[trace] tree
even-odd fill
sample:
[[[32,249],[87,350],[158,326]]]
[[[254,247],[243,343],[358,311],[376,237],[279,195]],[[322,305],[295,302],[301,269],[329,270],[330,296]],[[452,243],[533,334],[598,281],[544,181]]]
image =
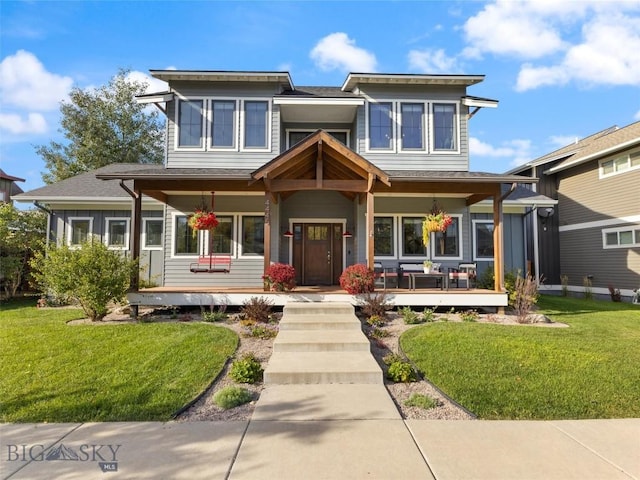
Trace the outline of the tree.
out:
[[[50,184],[113,163],[124,163],[161,164],[163,157],[163,143],[164,133],[157,112],[147,113],[145,106],[136,103],[135,96],[145,93],[148,84],[127,78],[128,70],[120,70],[107,84],[97,88],[80,89],[76,87],[71,90],[69,102],[63,101],[60,108],[62,116],[60,132],[64,134],[67,142],[63,143],[52,141],[47,145],[36,146],[36,152],[44,159],[48,172],[43,172],[42,177],[45,183]]]
[[[79,248],[71,248],[65,245],[58,247],[52,246],[46,253],[38,252],[31,262],[35,282],[43,291],[57,299],[65,301],[71,300],[79,303],[88,317],[93,321],[102,320],[108,312],[108,304],[112,301],[120,302],[124,300],[133,273],[137,271],[138,263],[125,257],[121,252],[111,250],[100,241],[88,241]]]
[[[18,289],[22,284],[26,274],[29,261],[35,252],[42,251],[46,240],[46,217],[42,212],[34,210],[24,211],[17,210],[11,203],[0,204],[0,276],[6,296],[10,298],[16,295]]]

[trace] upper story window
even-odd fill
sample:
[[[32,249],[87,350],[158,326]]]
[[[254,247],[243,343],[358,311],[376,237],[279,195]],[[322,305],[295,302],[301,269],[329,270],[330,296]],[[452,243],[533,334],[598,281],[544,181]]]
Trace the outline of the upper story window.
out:
[[[244,101],[244,148],[267,148],[268,120],[268,112],[269,114],[268,102],[264,101]]]
[[[212,118],[211,121],[211,143],[212,147],[224,147],[231,148],[235,147],[235,140],[236,136],[235,132],[236,118],[236,102],[233,100],[212,100],[211,105]]]
[[[393,145],[393,104],[390,102],[382,103],[370,103],[368,119],[369,123],[369,149],[392,149]]]
[[[424,150],[424,104],[420,103],[401,103],[401,149],[409,149]]]
[[[178,102],[178,147],[197,147],[199,148],[203,146],[203,100],[182,100]]]
[[[287,149],[293,146],[303,140],[308,136],[314,133],[316,131],[306,130],[288,130],[288,140]],[[349,147],[349,130],[327,130],[325,131],[345,145]]]
[[[457,150],[457,105],[450,103],[433,103],[433,132],[434,150],[447,150],[452,151]]]
[[[640,168],[640,151],[636,151],[613,159],[600,162],[599,175],[602,178],[614,175],[628,171]]]

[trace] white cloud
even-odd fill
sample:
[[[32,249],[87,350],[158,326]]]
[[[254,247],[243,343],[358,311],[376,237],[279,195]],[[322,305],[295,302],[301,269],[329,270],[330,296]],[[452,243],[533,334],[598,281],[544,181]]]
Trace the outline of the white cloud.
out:
[[[496,147],[490,144],[484,142],[474,137],[469,137],[469,148],[471,156],[495,158],[511,158],[511,166],[517,166],[529,161],[533,157],[531,140],[521,139],[516,139],[502,142],[501,146]]]
[[[139,71],[132,71],[127,75],[127,79],[136,82],[147,83],[146,93],[154,93],[168,90],[168,84],[164,81],[157,79]]]
[[[640,122],[640,111],[639,109],[637,113],[636,111],[636,113],[633,118],[635,119],[633,120],[639,120]]]
[[[439,49],[435,50],[431,49],[426,49],[424,50],[411,50],[408,55],[409,67],[412,70],[416,70],[425,73],[450,73],[461,70],[455,57],[448,57],[443,49]]]
[[[38,113],[29,113],[26,118],[22,118],[19,114],[12,113],[8,114],[4,113],[0,113],[0,130],[5,130],[13,134],[39,134],[47,132],[48,128],[47,123],[42,114]]]
[[[550,143],[554,146],[560,148],[576,142],[580,137],[577,135],[554,135],[549,138]]]
[[[72,78],[48,72],[36,56],[29,52],[20,49],[16,54],[5,57],[0,64],[0,97],[3,104],[29,109],[45,111],[58,109],[60,101],[66,98],[73,84]]]
[[[337,32],[328,35],[320,40],[314,47],[310,53],[310,57],[320,69],[327,71],[334,70],[339,70],[347,72],[375,72],[377,63],[375,55],[362,48],[356,46],[355,41],[349,38],[346,33],[341,32]]]

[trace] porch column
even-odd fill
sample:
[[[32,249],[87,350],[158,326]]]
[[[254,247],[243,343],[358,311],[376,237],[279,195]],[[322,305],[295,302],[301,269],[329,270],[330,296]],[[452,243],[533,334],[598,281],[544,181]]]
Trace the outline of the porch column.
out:
[[[271,196],[271,192],[267,191],[265,192],[264,225],[264,256],[263,254],[264,261],[263,270],[263,274],[265,274],[271,262],[271,231],[270,214]],[[264,291],[268,291],[266,284],[264,284]]]
[[[367,205],[366,228],[367,236],[366,240],[367,256],[367,265],[369,268],[373,268],[374,262],[374,195],[370,190],[367,194]]]
[[[498,188],[497,192],[493,195],[493,214],[494,230],[493,234],[494,252],[494,289],[496,292],[500,292],[504,291],[504,263],[503,240],[503,229],[502,220],[503,218],[502,205],[503,207],[500,189]]]
[[[141,228],[142,218],[142,209],[141,205],[142,195],[141,190],[134,180],[134,188],[132,198],[131,220],[129,246],[132,260],[138,261],[140,256]],[[131,274],[129,292],[137,292],[139,288],[139,282],[140,270],[138,266]],[[138,317],[138,305],[131,305],[130,315],[133,319]]]

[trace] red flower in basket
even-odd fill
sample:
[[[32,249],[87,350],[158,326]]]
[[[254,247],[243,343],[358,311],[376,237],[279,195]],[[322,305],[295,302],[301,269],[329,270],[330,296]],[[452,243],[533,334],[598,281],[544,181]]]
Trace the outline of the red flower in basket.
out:
[[[218,226],[219,222],[217,219],[216,215],[212,212],[201,210],[196,210],[194,214],[189,217],[188,224],[194,231],[199,230],[211,230]]]

